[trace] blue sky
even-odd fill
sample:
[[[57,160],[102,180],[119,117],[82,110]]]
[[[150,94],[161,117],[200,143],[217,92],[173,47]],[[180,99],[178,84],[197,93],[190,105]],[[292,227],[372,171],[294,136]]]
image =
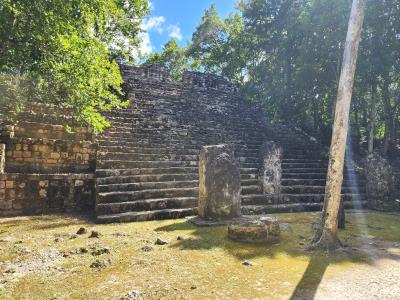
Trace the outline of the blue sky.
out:
[[[144,22],[143,27],[147,32],[142,35],[142,40],[141,50],[142,54],[148,54],[149,52],[160,51],[162,47],[169,39],[174,38],[182,45],[185,45],[187,41],[190,41],[192,34],[199,23],[204,12],[208,8],[214,3],[221,17],[227,17],[229,13],[234,11],[236,0],[150,0],[152,8],[151,14]]]

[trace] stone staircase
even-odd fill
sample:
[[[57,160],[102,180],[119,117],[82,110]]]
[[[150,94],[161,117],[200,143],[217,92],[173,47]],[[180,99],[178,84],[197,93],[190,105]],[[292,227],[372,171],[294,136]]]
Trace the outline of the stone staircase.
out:
[[[267,127],[261,110],[243,100],[235,91],[235,87],[215,76],[187,72],[182,83],[172,81],[165,70],[155,66],[145,68],[121,67],[130,104],[126,109],[108,113],[107,117],[112,126],[96,139],[99,145],[96,173],[97,183],[96,213],[98,222],[133,221],[183,217],[196,213],[198,190],[198,156],[202,146],[223,143],[231,144],[241,165],[242,196],[243,213],[268,213],[279,211],[317,210],[322,207],[327,159],[320,147],[316,143],[311,146],[306,137],[284,126],[273,128]],[[258,183],[258,176],[260,164],[259,149],[264,140],[274,140],[284,147],[282,191],[281,195],[264,195]],[[343,197],[347,206],[353,206],[352,199],[361,196],[363,191],[355,193],[350,187],[359,185],[348,176],[343,192]]]
[[[243,204],[245,204],[243,211],[246,214],[259,214],[277,212],[318,211],[322,209],[325,194],[326,176],[329,159],[327,149],[324,149],[318,144],[302,133],[285,126],[279,126],[275,128],[274,132],[280,132],[279,136],[272,134],[272,139],[281,145],[283,149],[282,164],[282,183],[280,195],[254,195],[248,199],[244,196]],[[350,162],[346,162],[342,192],[342,198],[345,208],[361,208],[365,203],[365,179],[352,167]]]

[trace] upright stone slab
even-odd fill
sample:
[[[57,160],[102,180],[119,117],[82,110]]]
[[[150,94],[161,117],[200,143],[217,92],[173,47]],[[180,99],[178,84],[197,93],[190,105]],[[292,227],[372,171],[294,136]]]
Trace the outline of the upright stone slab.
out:
[[[260,154],[261,164],[259,180],[260,185],[264,194],[279,194],[281,189],[281,185],[282,169],[281,165],[282,159],[282,149],[279,145],[274,142],[270,141],[265,141],[262,145],[260,149]]]
[[[199,202],[198,209],[199,217],[205,220],[220,220],[234,218],[241,215],[241,201],[240,194],[241,190],[240,179],[240,170],[239,165],[234,157],[232,149],[227,145],[215,145],[211,146],[206,146],[201,150],[199,162]]]
[[[367,207],[375,210],[386,211],[400,210],[400,203],[397,199],[396,184],[396,179],[393,170],[388,161],[378,154],[374,153],[368,156],[365,161],[365,168],[364,168],[366,180],[366,185],[367,203]]]
[[[0,144],[0,174],[4,174],[5,166],[5,144]]]

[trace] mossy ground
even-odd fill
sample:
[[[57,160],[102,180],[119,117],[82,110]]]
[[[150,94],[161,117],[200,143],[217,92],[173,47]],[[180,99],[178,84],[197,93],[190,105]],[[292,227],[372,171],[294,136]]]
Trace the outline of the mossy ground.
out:
[[[322,279],[361,265],[373,263],[367,253],[362,251],[365,240],[400,242],[400,214],[369,213],[347,213],[347,229],[340,232],[340,238],[351,250],[331,257],[323,253],[306,251],[311,235],[311,223],[319,219],[319,214],[283,214],[277,215],[281,223],[289,223],[288,229],[283,231],[280,244],[267,246],[236,243],[227,239],[227,227],[200,228],[195,227],[184,220],[172,220],[121,224],[99,225],[83,218],[60,215],[0,219],[0,298],[11,299],[118,299],[134,289],[140,291],[144,299],[287,299],[304,291],[315,291]],[[88,234],[73,236],[80,227],[94,229],[103,235],[98,239],[90,238]],[[90,252],[90,247],[108,246],[110,253],[94,257]],[[112,264],[102,269],[89,268],[95,259],[106,260],[111,259]],[[167,245],[153,245],[158,237],[168,241]],[[89,249],[89,253],[77,253],[81,247]],[[244,260],[252,261],[253,266],[241,265]],[[142,251],[144,246],[152,247],[152,251]],[[178,235],[184,239],[177,240]]]

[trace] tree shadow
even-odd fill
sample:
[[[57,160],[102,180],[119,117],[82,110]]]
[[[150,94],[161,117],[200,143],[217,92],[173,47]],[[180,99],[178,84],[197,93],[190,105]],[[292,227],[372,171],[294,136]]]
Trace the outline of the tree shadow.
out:
[[[324,274],[330,263],[328,259],[320,259],[322,258],[312,256],[310,261],[301,279],[297,285],[290,298],[290,300],[310,299],[314,299],[315,295],[322,280]]]
[[[361,226],[360,224],[356,224],[354,215],[354,224],[349,224],[348,229],[340,231],[341,239],[346,241],[347,246],[344,251],[339,251],[339,253],[332,255],[319,251],[306,251],[312,236],[311,223],[320,217],[316,215],[307,216],[303,215],[298,215],[297,217],[283,218],[283,222],[287,222],[289,225],[287,230],[282,231],[281,236],[281,243],[276,245],[258,245],[235,242],[227,238],[227,226],[209,227],[197,227],[188,222],[175,223],[157,228],[156,231],[173,232],[185,232],[191,236],[168,246],[170,247],[177,247],[183,250],[203,250],[222,249],[239,260],[250,260],[263,257],[274,259],[283,255],[288,255],[292,257],[307,258],[309,262],[305,271],[297,285],[290,299],[313,299],[323,278],[324,273],[331,264],[338,264],[347,262],[373,265],[377,259],[388,258],[392,260],[400,260],[400,255],[394,254],[382,248],[384,245],[376,245],[375,248],[378,252],[374,254],[370,253],[366,247],[376,240],[362,236],[361,231],[357,233],[353,232],[357,226]],[[379,228],[367,224],[362,225],[369,226],[373,233],[379,236]],[[374,220],[374,224],[378,221]]]
[[[30,230],[41,230],[56,229],[84,223],[95,224],[94,219],[91,215],[87,214],[51,214],[53,215],[30,216],[14,217],[4,218],[0,218],[0,226],[5,229],[17,228],[22,226],[26,226]]]

